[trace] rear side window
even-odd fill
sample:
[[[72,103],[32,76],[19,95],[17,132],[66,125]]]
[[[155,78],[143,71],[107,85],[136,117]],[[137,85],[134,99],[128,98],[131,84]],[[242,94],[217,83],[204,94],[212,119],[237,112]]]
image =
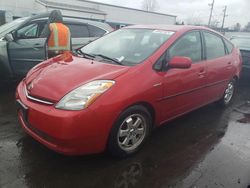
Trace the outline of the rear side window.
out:
[[[225,44],[229,54],[233,52],[232,51],[234,47],[232,43],[226,40],[224,40],[225,42]]]
[[[91,37],[100,37],[102,36],[107,32],[105,31],[104,30],[97,27],[96,26],[88,25],[90,36]]]
[[[74,38],[86,38],[90,36],[89,33],[87,25],[77,24],[67,24],[67,25],[69,28],[71,33],[71,37]]]
[[[202,57],[202,52],[201,41],[200,32],[196,31],[194,32],[192,32],[188,33],[179,39],[169,50],[168,55],[170,59],[174,57],[175,56],[183,56],[191,58],[193,62],[197,62],[201,61]]]
[[[208,60],[211,59],[219,58],[220,57],[225,56],[225,47],[221,37],[219,37],[213,34],[206,32],[204,32],[204,35],[206,47],[206,55]]]

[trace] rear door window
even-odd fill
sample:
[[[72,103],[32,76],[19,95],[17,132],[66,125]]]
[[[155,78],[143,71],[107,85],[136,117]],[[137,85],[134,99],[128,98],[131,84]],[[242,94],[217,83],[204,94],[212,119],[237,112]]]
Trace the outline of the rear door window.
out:
[[[99,37],[103,36],[106,32],[106,31],[97,27],[92,25],[88,25],[90,36],[91,37]]]
[[[226,53],[224,44],[221,37],[218,36],[214,34],[206,32],[204,32],[204,35],[206,47],[205,46],[206,52],[206,56],[208,60],[217,58],[225,56]]]
[[[79,24],[70,24],[72,23],[66,25],[69,27],[71,33],[71,37],[74,38],[86,38],[90,37],[87,25]]]
[[[233,47],[234,47],[232,43],[227,40],[224,40],[225,42],[226,47],[229,54],[232,53]]]

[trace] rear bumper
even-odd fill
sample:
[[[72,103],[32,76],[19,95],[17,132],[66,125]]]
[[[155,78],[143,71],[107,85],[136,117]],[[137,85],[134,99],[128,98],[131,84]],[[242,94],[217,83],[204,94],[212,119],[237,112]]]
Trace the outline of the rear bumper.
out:
[[[21,124],[24,130],[31,136],[36,140],[44,145],[50,149],[62,154],[69,155],[81,155],[86,154],[99,153],[105,150],[108,137],[111,126],[112,126],[114,117],[107,116],[103,111],[95,111],[95,112],[90,109],[86,109],[81,111],[66,111],[57,109],[52,105],[46,105],[31,101],[24,96],[23,87],[23,82],[21,82],[17,89],[16,95],[16,99],[20,101],[28,109],[26,119],[23,112],[19,107],[18,110],[18,117]]]

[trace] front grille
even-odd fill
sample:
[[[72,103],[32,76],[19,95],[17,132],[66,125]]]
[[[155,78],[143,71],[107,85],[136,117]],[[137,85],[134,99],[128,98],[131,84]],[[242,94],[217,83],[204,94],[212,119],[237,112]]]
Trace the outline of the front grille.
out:
[[[45,100],[34,97],[29,94],[25,86],[24,88],[24,92],[27,98],[30,100],[40,103],[48,105],[53,105],[54,103],[49,101],[45,101]]]
[[[24,123],[24,126],[38,136],[44,140],[47,140],[45,141],[55,144],[55,142],[56,144],[55,139],[52,138],[52,137],[41,131],[36,128],[29,123],[28,120],[26,120],[23,113],[21,113],[21,117]]]

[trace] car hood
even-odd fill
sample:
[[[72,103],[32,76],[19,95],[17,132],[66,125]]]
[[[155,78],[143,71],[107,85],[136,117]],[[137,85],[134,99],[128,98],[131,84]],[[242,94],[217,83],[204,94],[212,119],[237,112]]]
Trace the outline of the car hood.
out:
[[[51,59],[40,64],[33,68],[27,75],[25,81],[26,89],[29,95],[40,99],[47,100],[52,102],[56,102],[60,100],[63,96],[71,91],[76,88],[91,81],[103,79],[108,80],[113,80],[122,74],[128,71],[129,67],[118,65],[103,63],[82,58],[71,56],[68,60],[62,59],[62,56]]]

